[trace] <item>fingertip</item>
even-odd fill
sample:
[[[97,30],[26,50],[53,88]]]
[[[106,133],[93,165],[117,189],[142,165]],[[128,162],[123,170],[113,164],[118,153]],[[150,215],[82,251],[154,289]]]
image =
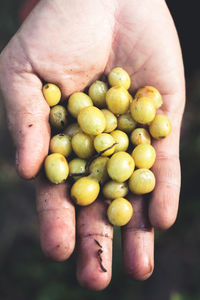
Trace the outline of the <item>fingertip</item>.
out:
[[[81,287],[85,288],[89,290],[98,291],[100,291],[104,289],[109,285],[111,278],[108,272],[87,272],[90,271],[86,269],[82,272],[78,272],[77,275],[77,279]]]
[[[130,278],[134,280],[138,280],[142,281],[148,279],[152,274],[154,269],[154,265],[152,260],[149,256],[144,254],[137,260],[133,260],[133,262],[128,264],[124,263],[124,268],[126,273]]]

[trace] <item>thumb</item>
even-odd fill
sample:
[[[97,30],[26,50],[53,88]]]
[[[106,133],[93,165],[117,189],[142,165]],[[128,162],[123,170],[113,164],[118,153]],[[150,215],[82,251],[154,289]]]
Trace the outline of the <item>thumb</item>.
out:
[[[8,125],[16,147],[16,164],[18,173],[22,178],[29,179],[35,177],[40,169],[44,159],[48,152],[50,136],[50,129],[48,121],[50,109],[45,100],[42,93],[42,83],[35,73],[33,73],[31,66],[27,63],[22,62],[16,63],[16,57],[14,63],[14,65],[9,50],[3,52],[0,57],[0,85],[5,102],[5,106],[7,115]]]

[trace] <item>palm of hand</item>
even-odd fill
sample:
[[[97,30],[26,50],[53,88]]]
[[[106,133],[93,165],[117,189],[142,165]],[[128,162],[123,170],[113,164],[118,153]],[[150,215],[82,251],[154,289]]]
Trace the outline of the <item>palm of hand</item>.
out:
[[[26,178],[30,178],[36,175],[48,151],[50,132],[48,122],[49,109],[43,98],[41,91],[42,84],[40,79],[56,83],[60,86],[65,97],[76,91],[82,90],[102,74],[106,74],[115,66],[123,66],[132,76],[132,90],[145,85],[153,85],[159,89],[164,98],[163,112],[171,118],[173,131],[168,139],[156,142],[157,160],[153,170],[157,179],[157,184],[151,198],[149,208],[146,201],[140,197],[130,196],[130,200],[133,204],[135,212],[134,217],[122,230],[123,254],[125,269],[133,278],[144,279],[151,274],[153,267],[153,230],[151,226],[159,228],[168,228],[176,218],[180,185],[180,172],[178,152],[180,124],[184,105],[184,82],[182,62],[176,34],[165,4],[156,1],[140,7],[136,1],[123,1],[123,7],[119,8],[111,2],[105,5],[97,1],[95,6],[89,3],[82,7],[64,2],[60,5],[57,1],[41,2],[2,54],[2,65],[12,66],[1,71],[1,86],[4,92],[8,114],[9,125],[12,133],[16,129],[14,137],[18,155],[18,168],[20,175]],[[94,289],[101,289],[107,285],[111,277],[112,241],[112,228],[106,220],[105,214],[106,204],[102,201],[97,201],[92,205],[79,210],[77,220],[77,242],[78,252],[77,276],[81,284]],[[37,207],[39,215],[41,242],[44,252],[56,260],[63,260],[70,256],[74,248],[75,238],[75,215],[74,208],[67,195],[67,189],[65,184],[54,186],[48,183],[43,179],[37,179]],[[97,254],[98,246],[93,240],[98,240],[103,250],[102,256],[106,273],[101,269]],[[5,90],[11,79],[13,83],[9,93]],[[147,12],[152,9],[151,15],[146,20]],[[12,101],[15,94],[15,105]],[[161,37],[164,29],[165,37]]]

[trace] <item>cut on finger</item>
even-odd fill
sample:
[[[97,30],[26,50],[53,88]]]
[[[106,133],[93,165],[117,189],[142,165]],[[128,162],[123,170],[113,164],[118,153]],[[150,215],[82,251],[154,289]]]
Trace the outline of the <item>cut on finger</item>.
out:
[[[88,289],[93,290],[101,290],[105,288],[109,283],[111,279],[112,267],[112,250],[113,228],[109,223],[106,216],[107,203],[101,200],[97,200],[90,205],[86,207],[81,207],[78,212],[77,221],[77,278],[81,286]]]

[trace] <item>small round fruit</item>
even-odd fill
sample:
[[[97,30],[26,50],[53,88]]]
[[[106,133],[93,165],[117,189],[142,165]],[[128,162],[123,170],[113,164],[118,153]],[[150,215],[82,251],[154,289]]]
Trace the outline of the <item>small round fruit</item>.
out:
[[[149,127],[149,130],[152,137],[156,139],[161,139],[166,137],[169,136],[169,135],[171,131],[171,123],[169,119],[165,115],[157,114],[153,121],[151,123]]]
[[[107,169],[107,165],[109,158],[107,157],[103,157],[101,156],[93,160],[89,167],[90,176],[94,178],[101,184],[102,184],[109,178],[108,175]]]
[[[80,158],[86,159],[90,158],[93,154],[95,150],[94,151],[93,139],[88,135],[84,133],[78,133],[72,137],[72,148],[76,155]]]
[[[119,183],[121,182],[112,181],[108,181],[108,182],[104,184],[102,192],[104,197],[111,200],[115,199],[119,197],[123,197],[127,195],[128,193],[128,184],[125,182]]]
[[[69,168],[68,163],[66,159],[62,154],[58,153],[54,153],[47,156],[44,162],[44,165],[45,173],[47,177],[52,183],[57,184],[61,183],[67,179],[69,172]]]
[[[120,67],[115,67],[117,68],[112,69],[108,76],[108,79],[110,86],[121,86],[128,90],[130,86],[131,82],[130,76],[129,75],[125,70]]]
[[[130,139],[132,143],[132,144],[136,145],[143,144],[151,144],[151,138],[148,132],[145,128],[136,128],[131,134]]]
[[[144,97],[142,96],[148,97],[152,99],[156,109],[157,109],[162,106],[163,102],[162,97],[160,93],[155,87],[151,86],[145,86],[139,89],[138,90],[135,96],[135,98]]]
[[[72,159],[69,163],[69,173],[70,175],[75,174],[84,174],[86,170],[86,160],[79,158],[76,158]],[[78,176],[73,176],[73,179],[76,180],[80,178],[81,178],[81,177],[77,175]]]
[[[94,179],[90,177],[83,177],[79,179],[72,185],[71,192],[71,196],[74,201],[77,205],[84,206],[86,206],[90,204],[95,201],[98,196],[100,190],[100,186],[98,182]]]
[[[68,120],[67,116],[68,116],[66,108],[61,105],[57,105],[53,107],[52,107],[50,111],[49,120],[50,124],[54,129],[59,130],[63,130],[66,126],[68,122]]]
[[[117,115],[123,114],[127,112],[129,108],[130,102],[130,97],[128,91],[123,87],[118,86],[114,86],[107,91],[106,96],[106,103],[110,111]]]
[[[88,90],[89,95],[93,102],[95,106],[100,107],[104,107],[106,106],[106,102],[105,98],[108,87],[106,83],[102,81],[96,80],[89,88],[89,92]]]
[[[134,121],[130,113],[126,113],[121,115],[120,115],[118,119],[117,125],[118,129],[123,131],[124,132],[129,133],[135,129],[136,125],[135,119]]]
[[[62,133],[60,133],[51,138],[50,143],[50,152],[53,153],[59,153],[63,155],[64,156],[68,157],[71,153],[72,151],[71,140],[69,136]]]
[[[111,178],[116,181],[119,182],[123,182],[127,180],[132,174],[134,170],[135,166],[134,160],[133,159],[129,153],[121,151],[114,154],[112,156],[109,160],[107,166],[108,173],[110,177]]]
[[[137,169],[136,172],[135,170],[129,180],[129,189],[134,193],[140,195],[144,194],[149,193],[154,189],[155,185],[155,177],[153,173],[153,172],[148,169]]]
[[[101,111],[103,112],[106,122],[106,126],[104,130],[104,132],[109,133],[113,131],[117,126],[117,119],[115,115],[110,111],[107,109],[102,109]]]
[[[77,124],[79,123],[72,123],[64,130],[64,134],[68,135],[68,137],[69,135],[71,139],[75,134],[79,133],[83,132],[82,131],[79,125]]]
[[[154,105],[151,99],[147,97],[139,97],[141,98],[134,99],[130,106],[131,114],[134,120],[139,123],[143,124],[147,124],[151,122],[154,118],[156,113],[156,110]]]
[[[101,110],[94,106],[88,106],[90,107],[86,107],[81,110],[78,116],[78,122],[81,128],[85,133],[93,135],[97,135],[103,132],[106,126],[106,121],[104,115]]]
[[[113,200],[109,206],[107,210],[107,214],[109,222],[113,225],[116,226],[123,226],[127,224],[129,222],[132,217],[133,213],[133,208],[130,202],[124,198],[118,198],[114,200]]]
[[[131,154],[134,160],[136,168],[143,168],[150,169],[153,165],[155,161],[156,157],[156,153],[154,148],[152,145],[148,144],[140,144],[135,147]]]
[[[102,153],[102,156],[109,156],[113,154],[115,149],[115,141],[111,134],[106,133],[102,133],[98,135],[97,135],[94,140],[94,144],[95,150],[99,153],[107,149],[109,149]]]
[[[58,104],[61,98],[61,92],[58,86],[52,83],[48,83],[44,85],[42,89],[43,94],[46,101],[50,107],[55,105]]]
[[[76,92],[71,95],[68,100],[68,105],[67,105],[69,113],[75,118],[77,118],[80,111],[84,108],[89,106],[93,106],[93,103],[90,97],[86,94],[82,92]]]
[[[114,138],[114,142],[117,143],[115,146],[114,152],[125,151],[128,149],[129,144],[129,140],[128,135],[124,132],[120,130],[115,130],[109,134]]]

